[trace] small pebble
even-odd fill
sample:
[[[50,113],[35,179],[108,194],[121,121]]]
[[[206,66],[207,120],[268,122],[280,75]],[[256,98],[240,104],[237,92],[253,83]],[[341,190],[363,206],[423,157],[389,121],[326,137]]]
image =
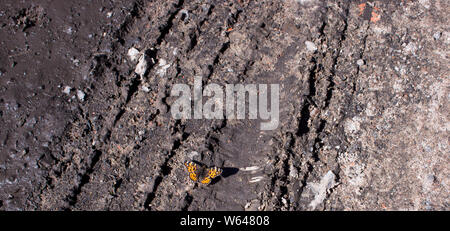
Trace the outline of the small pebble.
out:
[[[129,49],[127,54],[131,61],[134,61],[138,59],[139,52],[140,51],[135,48],[133,47]]]
[[[65,29],[64,32],[70,35],[74,32],[73,31],[72,27],[69,27]]]
[[[149,92],[151,90],[146,86],[142,86],[142,90],[145,92]]]
[[[156,72],[162,77],[164,76],[167,70],[171,65],[166,63],[168,62],[164,59],[160,59],[158,64],[161,68]]]
[[[360,59],[358,60],[357,61],[357,65],[360,66],[364,65],[365,64],[364,60]]]
[[[75,66],[79,66],[80,62],[77,58],[73,57],[72,56],[71,60]]]
[[[65,92],[65,94],[69,95],[72,88],[70,86],[66,86],[63,91],[64,94]]]
[[[315,51],[317,50],[317,47],[313,42],[309,41],[305,41],[306,48],[310,51],[314,52]]]
[[[439,40],[441,36],[441,32],[437,31],[439,32],[434,33],[433,37],[434,37],[435,40]]]
[[[146,61],[146,56],[144,53],[139,59],[139,61],[136,67],[135,72],[137,74],[141,76],[142,77],[145,73],[148,67],[147,60]]]
[[[84,101],[85,93],[83,91],[79,90],[77,90],[77,96],[80,101]]]

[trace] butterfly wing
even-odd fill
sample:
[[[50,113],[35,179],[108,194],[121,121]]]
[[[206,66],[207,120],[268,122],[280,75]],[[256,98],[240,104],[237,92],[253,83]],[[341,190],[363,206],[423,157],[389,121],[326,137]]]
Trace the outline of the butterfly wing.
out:
[[[208,176],[212,179],[213,179],[221,175],[223,171],[221,168],[215,167],[210,167],[212,168],[208,168]]]
[[[184,164],[186,167],[189,174],[190,179],[194,181],[197,181],[198,179],[198,174],[199,166],[195,163],[191,161],[189,161]]]
[[[216,178],[216,177],[220,176],[223,171],[223,170],[217,167],[211,167],[206,169],[206,175],[200,182],[203,184],[207,184],[211,183],[212,179]]]
[[[211,178],[208,176],[207,176],[200,181],[202,184],[208,185],[211,181]]]

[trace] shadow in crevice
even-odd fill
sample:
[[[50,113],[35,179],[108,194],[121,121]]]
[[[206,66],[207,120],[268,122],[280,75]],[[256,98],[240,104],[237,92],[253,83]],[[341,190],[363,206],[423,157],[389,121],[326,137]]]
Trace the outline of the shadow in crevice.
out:
[[[210,185],[212,185],[218,182],[222,177],[225,178],[229,177],[236,174],[239,170],[238,168],[226,167],[222,167],[223,172],[222,173],[219,177],[212,179]]]
[[[223,173],[220,175],[225,178],[226,178],[233,175],[238,174],[236,173],[240,170],[238,168],[224,167],[225,168],[221,168],[223,169]]]

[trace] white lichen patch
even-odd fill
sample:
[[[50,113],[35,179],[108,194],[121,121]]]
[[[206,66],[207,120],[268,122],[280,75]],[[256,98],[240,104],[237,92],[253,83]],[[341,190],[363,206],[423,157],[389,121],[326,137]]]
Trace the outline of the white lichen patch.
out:
[[[360,118],[358,117],[353,117],[355,118],[348,119],[345,121],[344,128],[345,132],[349,134],[355,133],[360,130]]]
[[[305,41],[305,43],[307,50],[313,52],[317,50],[317,47],[313,42],[309,41]]]
[[[164,59],[160,59],[158,64],[159,68],[157,71],[157,74],[161,77],[163,77],[166,73],[167,69],[171,66],[171,64],[167,64],[167,61]]]
[[[192,160],[193,159],[200,154],[196,151],[193,151],[187,154],[188,158],[188,159]]]
[[[408,54],[415,54],[415,53],[417,50],[418,49],[416,44],[413,42],[412,42],[408,43],[408,44],[404,46],[403,50]]]
[[[148,65],[145,54],[143,54],[139,59],[139,61],[135,69],[135,73],[143,77],[146,71],[147,71]]]
[[[140,53],[138,49],[137,51],[137,49],[133,47],[129,49],[127,54],[130,60],[134,62],[135,61],[139,58],[139,53]]]
[[[80,101],[84,101],[85,95],[86,94],[82,91],[81,90],[77,90],[77,96]]]
[[[333,188],[337,185],[336,178],[335,174],[334,174],[331,170],[326,173],[318,183],[309,182],[307,186],[315,195],[314,200],[310,202],[309,206],[314,210],[317,206],[323,202],[326,197],[327,193],[329,193],[329,190]]]

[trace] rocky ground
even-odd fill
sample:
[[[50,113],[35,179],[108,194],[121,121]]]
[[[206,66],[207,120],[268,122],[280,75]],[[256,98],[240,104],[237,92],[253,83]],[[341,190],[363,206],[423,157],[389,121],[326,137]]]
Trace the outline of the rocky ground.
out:
[[[264,1],[240,0],[175,0],[159,1],[127,0],[27,1],[3,0],[0,6],[0,210],[449,210],[450,197],[449,188],[449,84],[450,4],[447,0],[391,1],[302,0]],[[259,120],[215,120],[173,119],[170,112],[174,98],[169,94],[174,84],[184,83],[192,85],[195,76],[201,76],[204,83],[280,84],[280,116],[278,129],[262,131]],[[222,176],[207,187],[190,181],[183,162],[191,160],[224,168]]]

